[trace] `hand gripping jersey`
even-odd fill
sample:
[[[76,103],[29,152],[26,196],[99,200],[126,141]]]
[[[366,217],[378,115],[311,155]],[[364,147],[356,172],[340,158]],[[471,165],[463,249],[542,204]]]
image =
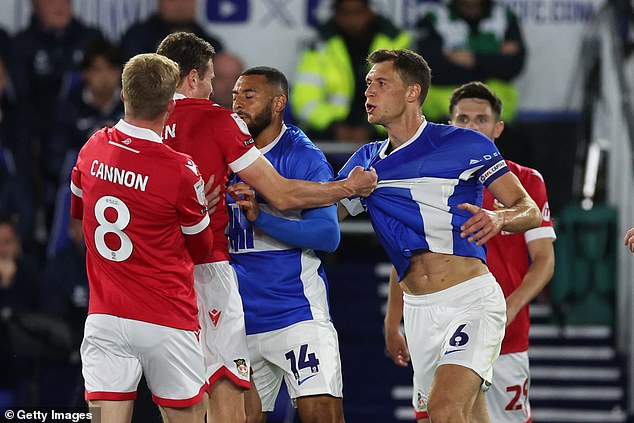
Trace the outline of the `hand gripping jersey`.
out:
[[[542,213],[542,221],[541,226],[522,233],[514,233],[502,232],[487,242],[487,259],[489,268],[502,288],[505,298],[519,287],[529,267],[529,256],[527,248],[527,243],[533,240],[544,238],[556,239],[551,219],[545,184],[541,175],[536,170],[519,165],[507,159],[506,163],[511,172],[515,174],[532,199],[536,202]],[[529,345],[529,329],[530,321],[528,304],[517,315],[514,321],[507,327],[505,337],[502,344],[501,354],[526,351]],[[483,204],[484,209],[492,210],[504,207],[485,189]]]
[[[113,128],[104,128],[90,138],[81,150],[72,173],[73,216],[82,220],[87,250],[87,270],[90,289],[89,314],[107,314],[187,330],[198,330],[197,308],[193,282],[193,263],[186,250],[184,234],[193,235],[201,232],[209,225],[202,180],[196,166],[189,156],[176,152],[164,145],[157,133],[121,121]]]
[[[247,126],[236,114],[205,99],[177,98],[175,109],[170,115],[165,127],[164,139],[166,144],[175,150],[190,155],[199,167],[205,184],[213,174],[215,177],[214,186],[221,183],[220,202],[211,218],[211,224],[214,237],[214,245],[211,253],[204,263],[223,261],[229,259],[225,230],[228,222],[225,200],[225,188],[230,171],[239,172],[253,163],[260,155],[248,130]]]
[[[487,186],[509,170],[494,144],[482,134],[474,131],[424,121],[413,137],[388,155],[389,139],[365,145],[355,152],[339,173],[338,179],[346,178],[355,166],[377,169],[378,183],[376,190],[366,199],[356,199],[341,201],[353,216],[364,210],[368,211],[373,227],[397,272],[400,280],[404,277],[414,250],[427,250],[438,253],[475,257],[485,262],[485,248],[460,237],[460,226],[472,216],[470,212],[458,209],[457,205],[465,202],[480,206],[482,199],[483,185]]]
[[[247,335],[284,328],[298,322],[315,319],[330,319],[328,303],[328,285],[323,266],[313,250],[296,248],[275,239],[254,228],[242,213],[233,200],[229,197],[230,231],[230,246],[231,260],[238,277],[239,287],[243,302]],[[279,137],[261,151],[283,177],[322,182],[332,180],[333,172],[321,151],[317,149],[301,130],[289,124],[282,132]],[[262,211],[289,219],[301,220],[301,209],[281,212],[270,207],[258,196],[258,202]],[[240,181],[234,178],[233,183]]]

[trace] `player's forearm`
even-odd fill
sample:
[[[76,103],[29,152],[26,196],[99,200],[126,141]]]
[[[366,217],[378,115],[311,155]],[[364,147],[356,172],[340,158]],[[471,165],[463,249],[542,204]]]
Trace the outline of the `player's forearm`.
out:
[[[529,196],[525,196],[509,207],[495,212],[502,217],[502,225],[501,229],[508,232],[522,232],[536,227],[540,225],[542,218],[541,213],[535,202]]]
[[[531,264],[520,285],[507,299],[507,308],[515,310],[516,313],[533,300],[544,288],[549,282],[553,276],[555,263],[554,254],[541,254],[532,258]]]
[[[260,210],[258,218],[252,223],[257,227],[270,236],[298,248],[309,249],[332,252],[336,250],[340,240],[340,233],[335,211],[334,207],[330,208],[323,208],[312,210],[306,213],[307,217],[301,220],[292,220],[269,214]]]
[[[283,192],[279,195],[265,196],[268,202],[278,210],[301,209],[322,207],[331,205],[344,198],[355,196],[355,190],[349,183],[347,179],[337,181],[320,183],[300,180],[287,179],[285,185]]]
[[[401,322],[403,318],[403,292],[399,285],[397,275],[393,266],[390,275],[386,314],[384,324],[385,332],[396,329],[399,330]]]

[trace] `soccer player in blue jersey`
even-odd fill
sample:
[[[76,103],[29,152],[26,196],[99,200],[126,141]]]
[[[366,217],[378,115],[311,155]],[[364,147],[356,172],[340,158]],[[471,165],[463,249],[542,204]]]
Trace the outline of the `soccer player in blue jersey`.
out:
[[[369,123],[384,125],[389,135],[386,140],[365,145],[354,154],[340,172],[338,178],[343,178],[357,165],[377,169],[378,183],[376,190],[366,199],[353,198],[341,201],[340,216],[368,211],[374,228],[397,272],[400,285],[404,292],[404,321],[414,373],[414,404],[418,421],[447,422],[489,422],[484,392],[491,383],[493,364],[499,353],[506,320],[505,300],[502,291],[486,266],[484,243],[503,229],[510,232],[524,231],[540,224],[541,216],[538,208],[506,165],[494,144],[483,135],[471,130],[427,122],[420,112],[430,85],[431,72],[426,62],[420,55],[408,50],[377,50],[367,58],[371,68],[367,75],[366,108]],[[484,185],[506,208],[491,211],[480,208]]]
[[[237,275],[244,308],[248,347],[256,390],[247,391],[245,400],[248,422],[266,422],[267,412],[272,412],[283,378],[291,397],[296,402],[302,422],[344,423],[342,404],[342,378],[337,333],[330,319],[328,300],[328,285],[322,264],[315,251],[335,251],[340,238],[336,206],[282,212],[275,209],[246,185],[239,183],[233,193],[237,200],[228,197],[230,250],[232,263]],[[244,70],[233,88],[233,109],[247,125],[257,147],[279,173],[287,178],[324,182],[332,180],[333,172],[321,151],[296,127],[284,124],[283,118],[288,96],[288,81],[280,71],[265,66]],[[236,176],[231,183],[241,181]]]

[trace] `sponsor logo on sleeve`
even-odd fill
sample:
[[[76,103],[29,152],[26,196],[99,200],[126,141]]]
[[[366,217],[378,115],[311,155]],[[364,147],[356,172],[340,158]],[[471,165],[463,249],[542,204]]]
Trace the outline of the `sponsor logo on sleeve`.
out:
[[[206,206],[206,199],[204,189],[204,183],[201,177],[195,185],[194,183],[194,190],[196,194],[198,202],[203,206]],[[205,213],[200,213],[203,214]]]
[[[541,211],[542,215],[543,221],[548,222],[551,220],[551,215],[548,201],[546,201],[543,206]]]
[[[253,138],[249,138],[249,139],[244,141],[244,145],[247,146],[248,146],[252,144],[254,144],[254,140]]]
[[[247,124],[235,113],[231,113],[231,117],[233,118],[241,132],[246,135],[251,135],[248,128]]]
[[[506,163],[502,160],[496,163],[484,172],[479,178],[480,183],[484,184],[487,180],[501,169],[502,169],[506,167]]]

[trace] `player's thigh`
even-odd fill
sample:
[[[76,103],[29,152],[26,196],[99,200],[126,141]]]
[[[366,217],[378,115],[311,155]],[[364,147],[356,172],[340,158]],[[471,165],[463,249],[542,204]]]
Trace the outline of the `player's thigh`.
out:
[[[132,346],[139,354],[146,380],[154,402],[163,407],[175,407],[182,408],[194,406],[203,400],[207,386],[205,375],[205,368],[202,349],[196,332],[136,321],[129,321]]]
[[[208,402],[204,400],[191,406],[178,408],[161,406],[160,405],[161,413],[167,423],[175,422],[192,423],[200,423],[204,421],[207,403]],[[205,399],[208,397],[205,393]]]
[[[343,414],[342,399],[328,395],[313,395],[296,398],[296,403],[302,423],[343,423],[344,419]]]
[[[124,319],[115,316],[100,314],[92,314],[87,317],[81,349],[82,371],[85,383],[86,399],[90,401],[108,400],[115,401],[126,401],[136,399],[136,390],[142,374],[142,367],[139,358],[127,342],[128,335]]]
[[[452,364],[446,364],[438,367],[432,385],[428,403],[428,411],[432,420],[439,417],[438,414],[445,416],[451,415],[470,416],[472,412],[478,396],[481,391],[482,380],[480,376],[471,369],[463,366]]]
[[[267,340],[269,347],[268,354],[264,357],[284,371],[284,379],[291,398],[295,399],[300,397],[316,395],[328,395],[338,398],[343,397],[343,387],[338,338],[336,330],[330,321],[317,321],[313,320],[297,323],[282,330],[269,332],[270,336]]]
[[[95,410],[99,417],[96,421],[116,423],[130,423],[133,415],[134,401],[131,400],[119,401],[97,400],[95,401],[89,401],[88,404],[91,410]]]
[[[247,423],[262,423],[266,422],[266,415],[267,414],[263,413],[261,399],[255,384],[253,377],[251,379],[251,388],[245,391],[244,401],[245,403],[245,410],[247,419]]]
[[[528,354],[525,350],[524,352],[505,354],[499,356],[494,366],[493,383],[486,395],[490,418],[493,423],[523,423],[529,420],[531,415],[530,410],[529,395],[530,383]]]
[[[418,420],[425,418],[427,405],[431,398],[432,384],[438,385],[438,375],[442,365],[458,365],[461,369],[470,370],[484,382],[483,389],[487,388],[491,380],[493,363],[498,355],[504,332],[505,316],[505,301],[499,285],[488,273],[437,293],[425,295],[404,295],[404,317],[405,329],[414,372],[414,382],[413,403]],[[440,387],[444,386],[445,382],[441,380]]]
[[[258,334],[248,335],[247,340],[253,373],[252,376],[253,384],[260,400],[260,410],[266,413],[274,411],[275,402],[280,389],[284,374],[283,370],[277,365],[269,361],[263,356],[261,348],[265,348],[264,352],[268,354],[267,347],[269,338],[269,332]],[[251,412],[247,408],[247,414],[250,415],[256,414]]]

